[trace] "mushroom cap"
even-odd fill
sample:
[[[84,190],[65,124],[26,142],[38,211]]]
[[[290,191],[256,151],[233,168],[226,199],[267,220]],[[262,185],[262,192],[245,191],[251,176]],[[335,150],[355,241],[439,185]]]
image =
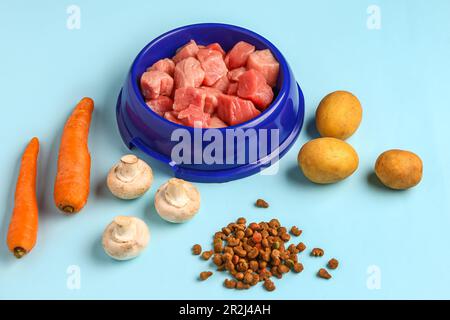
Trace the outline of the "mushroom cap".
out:
[[[145,222],[138,218],[134,217],[119,216],[114,219],[106,228],[103,234],[102,243],[105,252],[111,257],[117,260],[126,260],[134,258],[140,254],[148,245],[150,238],[150,232]],[[122,233],[121,235],[119,232],[119,228]]]
[[[199,210],[200,206],[200,194],[197,188],[191,183],[181,179],[171,178],[158,189],[155,196],[155,208],[158,213],[163,219],[173,223],[181,223],[191,219]]]
[[[113,166],[109,172],[107,179],[107,185],[110,191],[118,198],[128,200],[135,199],[141,196],[150,188],[153,181],[153,173],[150,166],[142,160],[133,155],[126,155],[122,157],[120,162]],[[124,166],[132,167],[125,170],[121,170]]]

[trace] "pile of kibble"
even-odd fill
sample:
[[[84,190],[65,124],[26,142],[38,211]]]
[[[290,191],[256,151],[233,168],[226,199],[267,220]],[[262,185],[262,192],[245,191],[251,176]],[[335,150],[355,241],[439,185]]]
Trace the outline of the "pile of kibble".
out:
[[[272,291],[276,288],[270,278],[273,276],[280,279],[290,271],[298,273],[303,272],[303,265],[298,260],[298,254],[307,248],[303,242],[287,245],[292,235],[298,237],[303,232],[294,225],[290,230],[290,235],[287,229],[281,225],[277,219],[273,219],[268,222],[253,223],[247,224],[246,218],[239,218],[236,222],[232,222],[213,235],[213,250],[203,252],[199,244],[194,245],[192,249],[194,255],[200,255],[205,260],[212,258],[213,263],[217,266],[217,271],[227,271],[233,278],[224,280],[224,287],[231,289],[248,289],[262,281],[265,290]],[[317,274],[320,278],[329,279],[332,277],[325,268],[321,268]],[[311,250],[311,256],[320,257],[324,255],[324,251],[318,247]],[[338,265],[337,259],[331,259],[326,266],[330,269],[336,269]],[[200,280],[206,280],[214,273],[210,271],[200,272]]]

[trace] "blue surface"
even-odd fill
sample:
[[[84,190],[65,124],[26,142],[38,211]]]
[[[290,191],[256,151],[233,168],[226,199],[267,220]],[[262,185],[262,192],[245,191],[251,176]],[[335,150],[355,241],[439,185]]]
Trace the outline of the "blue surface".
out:
[[[0,200],[3,205],[0,214],[0,298],[216,298],[220,299],[261,298],[289,299],[298,298],[450,298],[449,213],[450,150],[448,140],[450,52],[450,1],[290,1],[277,7],[273,1],[230,1],[224,2],[196,1],[151,2],[142,0],[124,4],[95,1],[75,1],[81,9],[81,30],[68,30],[66,8],[73,2],[59,1],[1,1],[0,6],[0,36],[2,40],[0,85],[2,89],[1,166]],[[154,192],[171,174],[157,162],[146,158],[154,169],[155,181],[151,191],[139,200],[130,202],[115,200],[105,188],[105,174],[126,150],[116,128],[114,108],[117,96],[132,60],[143,46],[156,36],[175,27],[207,20],[240,25],[257,32],[269,39],[283,52],[304,92],[306,101],[306,125],[293,149],[280,161],[277,175],[259,175],[224,184],[198,184],[203,200],[201,211],[195,219],[184,225],[171,225],[158,218],[151,204]],[[258,287],[248,291],[225,290],[221,284],[226,275],[217,273],[204,284],[195,279],[208,265],[189,253],[193,243],[208,244],[214,230],[241,215],[256,221],[278,216],[284,225],[296,224],[305,231],[301,238],[310,247],[324,247],[327,258],[336,257],[342,263],[329,282],[315,278],[314,274],[327,260],[304,257],[305,271],[299,275],[290,274],[276,283],[277,291],[269,293]],[[360,167],[352,177],[336,185],[318,186],[306,181],[296,167],[297,149],[315,134],[311,121],[317,104],[324,95],[338,89],[350,90],[359,97],[364,108],[362,127],[348,140],[360,154]],[[70,217],[60,215],[53,205],[52,194],[59,137],[63,124],[74,105],[82,96],[91,96],[97,103],[89,142],[92,154],[92,190],[88,205],[80,214]],[[18,162],[27,141],[35,134],[42,142],[39,173],[40,230],[38,244],[30,255],[17,262],[8,251],[4,242],[10,215]],[[114,262],[102,252],[99,240],[104,227],[118,213],[143,217],[151,229],[152,237],[148,250],[139,258],[126,262]],[[404,148],[418,153],[424,161],[424,178],[420,186],[406,192],[394,192],[381,187],[369,176],[378,153],[390,148]],[[377,4],[381,10],[381,29],[367,29],[368,6]],[[71,290],[66,286],[71,265],[77,265],[81,273],[80,290]],[[381,288],[373,290],[367,285],[373,277],[367,273],[374,264],[381,273]],[[255,210],[252,205],[257,197],[265,198],[272,206],[266,210]]]
[[[227,24],[208,23],[184,26],[167,32],[155,39],[145,46],[135,59],[122,88],[117,104],[117,118],[119,131],[126,145],[138,148],[145,153],[171,166],[177,178],[198,182],[225,182],[242,178],[259,172],[282,157],[294,144],[304,123],[304,100],[303,95],[286,60],[274,45],[256,33],[240,27]],[[146,105],[138,84],[140,78],[147,68],[159,60],[168,57],[172,57],[176,51],[192,39],[202,45],[218,42],[226,52],[240,41],[245,41],[255,46],[258,50],[269,49],[280,63],[280,73],[277,86],[274,91],[278,93],[272,104],[259,116],[236,126],[207,130],[211,133],[221,134],[223,142],[221,146],[223,154],[218,163],[212,164],[203,158],[198,162],[198,153],[206,150],[212,139],[204,139],[199,151],[195,141],[197,136],[206,134],[205,130],[181,126],[165,119],[154,112]],[[190,137],[189,160],[181,163],[171,158],[172,151],[180,141],[172,138],[174,131],[182,128]],[[255,134],[255,143],[251,148],[245,139],[243,143],[236,142],[231,150],[226,149],[226,131],[239,132],[250,128]],[[254,146],[260,144],[260,139],[267,142],[265,147],[267,152],[259,154],[254,161],[249,155]],[[275,129],[278,145],[272,144],[272,129]],[[244,155],[245,163],[237,162],[238,154]]]

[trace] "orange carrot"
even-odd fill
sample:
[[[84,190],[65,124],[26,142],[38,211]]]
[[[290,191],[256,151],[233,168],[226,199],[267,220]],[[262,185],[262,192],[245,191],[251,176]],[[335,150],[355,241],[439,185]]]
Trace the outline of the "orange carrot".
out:
[[[10,251],[14,254],[16,258],[20,258],[32,250],[36,243],[38,228],[38,208],[36,194],[36,186],[37,164],[39,149],[39,139],[33,138],[29,143],[22,156],[21,165],[16,187],[14,202],[14,207],[7,236],[7,244]]]
[[[90,173],[91,161],[88,146],[88,138],[89,130],[94,104],[93,100],[89,98],[83,98],[78,104],[67,121],[64,128],[60,145],[57,169],[57,174],[54,189],[54,200],[57,207],[65,213],[75,213],[80,211],[85,205],[89,196],[90,184]]]

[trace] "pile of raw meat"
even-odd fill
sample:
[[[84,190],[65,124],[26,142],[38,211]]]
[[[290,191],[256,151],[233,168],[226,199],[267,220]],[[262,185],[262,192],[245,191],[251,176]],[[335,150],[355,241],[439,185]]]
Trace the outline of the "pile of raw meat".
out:
[[[217,42],[203,47],[192,40],[177,51],[172,59],[167,58],[159,60],[144,72],[140,80],[141,90],[148,106],[155,112],[168,120],[185,126],[209,128],[217,128],[235,125],[245,122],[257,116],[270,105],[274,97],[273,88],[276,84],[279,71],[279,64],[269,50],[255,50],[254,46],[242,41],[237,43],[227,54]]]

